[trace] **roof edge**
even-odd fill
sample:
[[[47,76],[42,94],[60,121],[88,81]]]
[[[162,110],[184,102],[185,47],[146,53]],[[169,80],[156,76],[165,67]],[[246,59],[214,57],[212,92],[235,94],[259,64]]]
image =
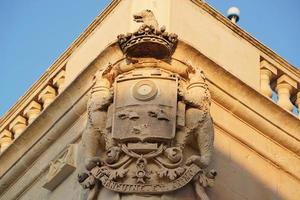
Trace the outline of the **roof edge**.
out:
[[[290,72],[298,76],[300,76],[300,71],[286,60],[272,50],[261,42],[252,36],[247,32],[241,28],[236,24],[233,23],[223,15],[208,4],[204,2],[201,0],[190,0],[191,2],[200,7],[212,16],[232,30],[233,32],[237,34],[244,39],[257,48],[262,52],[268,56],[273,59],[280,65],[284,67]]]
[[[25,102],[32,97],[32,96],[38,88],[42,87],[43,83],[48,80],[50,76],[54,73],[56,73],[59,69],[63,68],[69,57],[85,40],[96,28],[114,9],[122,0],[112,0],[110,3],[88,26],[71,44],[50,66],[42,76],[34,83],[33,84],[25,94],[19,98],[15,104],[7,111],[6,111],[2,117],[0,115],[0,131],[4,128],[3,126],[7,123],[6,122],[12,117],[16,117],[13,115],[16,115],[16,111],[21,110],[23,109],[24,105]]]

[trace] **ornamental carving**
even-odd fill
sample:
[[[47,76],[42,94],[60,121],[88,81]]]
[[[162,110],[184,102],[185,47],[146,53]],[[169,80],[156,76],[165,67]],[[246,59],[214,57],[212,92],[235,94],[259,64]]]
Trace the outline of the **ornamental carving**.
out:
[[[77,145],[76,144],[72,144],[68,146],[68,147],[57,159],[51,162],[48,173],[46,177],[46,181],[43,187],[51,191],[52,191],[65,179],[76,169],[75,157],[77,149]]]
[[[134,21],[138,23],[143,23],[138,30],[133,33],[122,34],[118,36],[118,40],[120,47],[125,55],[132,57],[143,57],[147,56],[161,59],[165,58],[169,56],[174,52],[178,39],[176,34],[166,32],[166,28],[164,26],[160,28],[156,19],[152,11],[150,10],[145,10],[141,12],[134,15]]]
[[[169,195],[186,187],[192,187],[195,194],[193,199],[208,200],[204,188],[212,186],[216,175],[216,171],[207,169],[212,156],[214,133],[212,121],[209,111],[211,99],[204,73],[195,67],[185,64],[184,70],[172,66],[169,61],[176,47],[177,35],[166,32],[164,27],[160,28],[151,10],[146,10],[134,15],[134,21],[143,23],[135,33],[119,36],[119,45],[126,57],[126,61],[107,66],[96,73],[88,105],[88,119],[86,128],[83,134],[82,140],[85,153],[85,166],[87,171],[79,174],[78,180],[83,187],[89,190],[88,200],[101,199],[101,192],[108,190],[120,196],[125,195],[129,199],[135,199],[136,195],[154,195],[152,199],[159,199],[164,195]]]

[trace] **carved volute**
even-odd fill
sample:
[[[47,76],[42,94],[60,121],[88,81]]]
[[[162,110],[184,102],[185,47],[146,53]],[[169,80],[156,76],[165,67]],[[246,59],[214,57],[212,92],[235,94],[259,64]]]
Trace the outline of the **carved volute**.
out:
[[[88,172],[81,173],[78,178],[83,187],[90,190],[88,199],[97,199],[103,187],[115,193],[126,194],[138,194],[161,195],[187,187],[194,187],[195,199],[208,199],[204,189],[212,185],[217,172],[207,169],[210,162],[212,154],[214,133],[213,126],[209,111],[210,105],[210,95],[204,74],[197,66],[183,65],[181,69],[171,65],[171,57],[176,48],[177,40],[177,34],[167,33],[164,27],[160,28],[151,10],[146,10],[134,16],[134,21],[144,23],[136,32],[124,35],[118,37],[120,47],[126,58],[123,62],[107,66],[98,71],[94,78],[94,83],[88,105],[88,119],[86,129],[83,135],[83,143],[86,159],[85,165]]]

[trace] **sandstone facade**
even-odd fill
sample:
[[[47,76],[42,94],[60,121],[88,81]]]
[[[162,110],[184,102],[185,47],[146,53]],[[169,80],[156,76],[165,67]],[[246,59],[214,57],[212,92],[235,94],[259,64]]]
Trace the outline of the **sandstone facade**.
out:
[[[114,0],[109,6],[87,29],[8,113],[2,119],[0,123],[0,200],[20,199],[29,200],[87,199],[91,192],[83,188],[77,181],[77,175],[85,170],[87,157],[82,138],[91,115],[87,107],[100,74],[107,69],[116,78],[113,68],[126,73],[134,69],[143,68],[160,69],[163,76],[171,72],[180,76],[189,84],[193,81],[192,75],[199,73],[197,81],[202,77],[210,93],[210,115],[213,119],[214,141],[214,151],[207,169],[214,169],[218,172],[212,188],[206,188],[206,193],[210,199],[260,199],[297,200],[300,195],[300,134],[299,108],[300,96],[300,72],[284,60],[213,9],[205,2],[190,0]],[[116,37],[121,34],[132,33],[140,29],[141,24],[134,22],[131,17],[142,10],[151,10],[157,19],[159,28],[164,25],[167,32],[177,34],[175,52],[171,52],[167,61],[153,53],[146,59],[141,55],[133,54],[140,58],[129,62]],[[192,183],[158,197],[152,193],[138,194],[119,194],[110,190],[101,191],[98,199],[153,199],[157,198],[174,199],[197,199],[197,191]],[[202,155],[193,148],[198,142],[191,142],[183,156],[186,160],[192,155]],[[105,81],[100,81],[98,86],[105,87]],[[213,131],[208,125],[204,133]],[[278,98],[278,102],[273,102],[274,93]],[[176,114],[177,126],[181,118]],[[148,22],[157,30],[156,23]],[[95,152],[100,155],[110,148],[104,148],[104,152]],[[149,47],[147,52],[156,50]],[[136,98],[145,98],[141,94]],[[114,163],[114,159],[106,161]],[[206,76],[201,76],[202,71]],[[205,110],[203,105],[200,110]]]

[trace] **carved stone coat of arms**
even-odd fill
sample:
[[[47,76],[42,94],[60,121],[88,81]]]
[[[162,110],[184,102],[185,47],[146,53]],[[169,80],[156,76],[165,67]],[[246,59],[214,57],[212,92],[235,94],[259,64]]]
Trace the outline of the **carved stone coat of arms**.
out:
[[[177,66],[172,66],[169,61],[177,45],[177,34],[167,33],[164,27],[159,28],[156,20],[151,10],[145,10],[133,16],[134,20],[142,25],[136,32],[118,36],[119,45],[124,54],[125,61],[100,69],[94,77],[94,83],[88,104],[88,122],[82,138],[85,154],[85,163],[86,171],[79,174],[78,181],[84,188],[90,190],[87,199],[91,200],[118,199],[185,199],[189,200],[196,199],[207,200],[208,197],[205,192],[206,187],[212,186],[216,174],[214,170],[206,170],[212,154],[214,132],[209,110],[211,100],[204,73],[196,67],[185,64],[185,69],[178,70]]]

